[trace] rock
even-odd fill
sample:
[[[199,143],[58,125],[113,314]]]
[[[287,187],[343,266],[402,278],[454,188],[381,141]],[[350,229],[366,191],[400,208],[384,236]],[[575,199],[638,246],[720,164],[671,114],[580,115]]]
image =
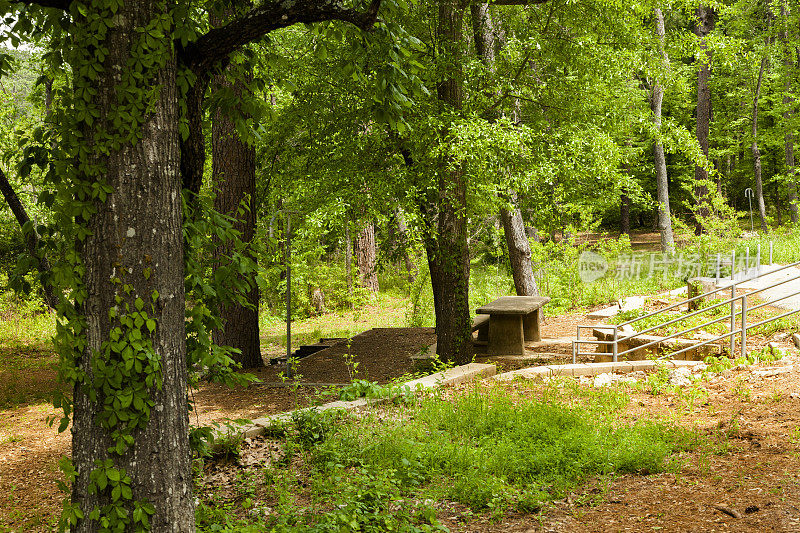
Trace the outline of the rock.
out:
[[[752,371],[753,375],[761,377],[772,377],[778,375],[787,373],[792,372],[794,366],[790,365],[791,366],[775,367],[758,370]]]
[[[691,369],[687,367],[680,367],[675,369],[670,370],[668,376],[668,382],[670,385],[683,387],[691,384]]]
[[[772,354],[781,358],[786,357],[787,352],[780,343],[776,342],[768,342],[768,346]]]
[[[628,311],[633,310],[640,309],[644,306],[645,298],[644,296],[632,296],[622,299],[619,303],[621,311]]]
[[[593,385],[596,388],[600,388],[609,385],[613,383],[613,376],[609,373],[603,373],[598,375],[594,378]]]
[[[796,333],[791,336],[793,342],[797,348],[800,348],[800,335],[799,335]]]

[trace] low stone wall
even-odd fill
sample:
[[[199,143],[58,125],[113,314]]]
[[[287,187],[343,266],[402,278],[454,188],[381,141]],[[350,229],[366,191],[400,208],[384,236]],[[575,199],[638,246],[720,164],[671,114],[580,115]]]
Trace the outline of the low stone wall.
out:
[[[621,359],[631,361],[647,359],[654,355],[660,356],[697,345],[700,341],[678,338],[666,339],[662,337],[647,335],[642,335],[631,339],[618,341],[618,353],[631,349],[635,350],[622,356]],[[677,355],[674,359],[683,360],[700,361],[710,355],[718,355],[722,352],[719,344],[707,344],[687,351]],[[594,362],[607,362],[613,359],[613,349],[611,344],[599,344]],[[594,329],[593,334],[598,340],[607,341],[613,340],[613,331],[604,329]],[[618,338],[629,335],[629,332],[619,332]],[[652,343],[656,343],[639,349],[634,349]]]

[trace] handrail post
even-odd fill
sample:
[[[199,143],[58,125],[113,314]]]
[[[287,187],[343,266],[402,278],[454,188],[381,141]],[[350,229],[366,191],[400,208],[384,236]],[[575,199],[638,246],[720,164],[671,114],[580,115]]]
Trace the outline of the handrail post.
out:
[[[736,251],[732,249],[731,256],[731,282],[735,281],[735,267]]]
[[[718,252],[716,255],[716,263],[715,282],[715,286],[719,286],[720,276],[720,265],[721,267],[720,255]]]
[[[735,348],[735,325],[736,321],[735,310],[736,284],[735,283],[731,285],[731,306],[730,329],[730,356],[733,357]]]
[[[580,342],[580,326],[576,326],[576,341],[573,342],[573,356],[572,363],[574,364],[576,363],[577,351],[579,351]]]
[[[618,346],[618,330],[616,324],[613,328],[613,352],[612,360],[615,364],[617,362]]]
[[[747,294],[745,293],[742,297],[741,325],[742,326],[741,337],[741,356],[746,357],[747,328]]]

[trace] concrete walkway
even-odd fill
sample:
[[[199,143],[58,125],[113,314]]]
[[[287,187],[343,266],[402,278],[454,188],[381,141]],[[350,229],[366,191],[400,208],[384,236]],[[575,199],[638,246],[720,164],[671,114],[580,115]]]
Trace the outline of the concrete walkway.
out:
[[[792,267],[771,274],[783,266],[778,264],[762,265],[760,276],[745,282],[740,281],[746,277],[738,274],[735,279],[737,289],[744,289],[750,291],[758,290],[782,281],[800,276],[800,269]],[[761,292],[755,295],[763,301],[772,301],[787,294],[800,291],[800,278]],[[789,310],[800,310],[800,294],[775,302],[774,307]],[[729,287],[732,282],[729,277],[720,279],[716,287]],[[753,267],[750,271],[749,276],[756,276],[756,271]],[[717,281],[713,278],[704,278],[712,283]]]

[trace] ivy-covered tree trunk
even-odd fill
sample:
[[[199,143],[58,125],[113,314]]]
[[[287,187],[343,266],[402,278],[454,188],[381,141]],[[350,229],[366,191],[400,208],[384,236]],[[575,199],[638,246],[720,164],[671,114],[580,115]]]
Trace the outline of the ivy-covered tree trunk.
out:
[[[441,359],[463,365],[472,359],[470,318],[468,292],[469,286],[469,258],[467,236],[466,203],[467,177],[463,169],[444,155],[438,169],[438,186],[436,246],[434,250],[429,250],[429,265],[436,309],[437,349]],[[463,18],[465,7],[457,0],[439,0],[438,11],[437,36],[444,64],[444,77],[437,86],[437,95],[445,111],[461,110],[463,102]]]
[[[660,235],[661,247],[662,252],[669,253],[674,252],[674,241],[671,220],[668,177],[663,144],[660,139],[656,139],[653,147],[656,176],[657,200],[658,204],[657,225]],[[653,123],[660,132],[662,120],[663,89],[658,76],[654,82],[651,97],[651,108],[653,115]],[[665,47],[665,31],[663,14],[660,8],[654,8],[656,20],[656,33],[659,39],[659,46],[664,68],[668,68],[669,62]]]
[[[364,225],[357,235],[355,244],[356,258],[360,285],[365,288],[373,292],[378,292],[379,286],[376,267],[377,265],[377,257],[375,235],[375,228],[373,222],[369,222]]]
[[[149,521],[153,532],[186,532],[194,530],[194,504],[188,431],[187,373],[185,348],[181,179],[179,168],[178,101],[175,58],[168,43],[160,43],[167,48],[157,58],[164,63],[143,83],[160,88],[151,97],[137,124],[138,141],[125,141],[107,153],[91,151],[86,162],[104,167],[99,177],[114,190],[103,202],[96,202],[97,211],[85,224],[91,232],[80,249],[86,295],[78,307],[85,318],[85,346],[76,364],[86,378],[74,388],[74,414],[72,432],[72,460],[77,473],[72,488],[72,502],[80,507],[85,518],[70,530],[82,533],[100,531],[100,523],[89,519],[93,509],[119,501],[131,515],[137,502],[153,504],[155,510]],[[112,27],[101,44],[107,49],[102,69],[93,85],[97,92],[94,101],[100,116],[83,133],[117,136],[124,133],[112,123],[121,105],[120,72],[126,72],[142,36],[136,30],[161,17],[161,23],[168,19],[168,7],[154,0],[119,3]],[[108,452],[114,445],[110,430],[100,426],[100,421],[117,430],[127,422],[121,415],[148,412],[146,424],[132,432],[133,444],[120,455]],[[110,460],[117,472],[108,474],[107,485],[99,480],[102,459]],[[128,90],[144,93],[148,88],[127,78]],[[132,401],[145,391],[150,395],[150,407]],[[132,357],[139,363],[126,370],[119,362]],[[155,322],[131,322],[139,311]],[[124,488],[126,478],[130,483],[130,493]],[[87,18],[95,14],[89,5]]]
[[[249,245],[255,236],[256,210],[253,199],[256,191],[255,158],[255,147],[240,139],[232,113],[240,113],[239,108],[230,112],[218,108],[213,115],[212,134],[212,178],[216,193],[214,205],[216,211],[237,218],[233,228],[240,232],[240,241]],[[264,366],[260,348],[259,325],[259,290],[254,278],[243,280],[250,287],[245,296],[247,305],[233,303],[222,307],[219,314],[224,329],[214,331],[214,343],[221,346],[230,346],[239,350],[232,358],[244,368],[252,368]],[[224,73],[214,76],[213,85],[215,89],[230,91],[231,95],[239,101],[248,90],[247,84],[253,77],[248,67],[244,67],[233,82]],[[221,262],[234,251],[234,243],[229,241],[216,247],[214,252],[216,261]],[[247,207],[241,214],[238,210],[243,204]],[[216,19],[213,24],[221,26],[222,20]],[[256,257],[251,254],[252,260],[257,261]],[[229,73],[232,67],[226,69]]]
[[[711,72],[710,65],[712,52],[708,50],[707,37],[713,30],[715,25],[715,13],[713,9],[705,5],[700,5],[696,11],[697,21],[693,32],[700,38],[701,60],[698,72],[697,86],[696,135],[703,153],[707,158],[709,151],[709,137],[712,108],[710,85]],[[708,193],[709,195],[708,185],[709,171],[700,166],[695,166],[695,183],[693,193],[697,202],[695,232],[698,236],[703,231],[702,219],[710,215]]]

